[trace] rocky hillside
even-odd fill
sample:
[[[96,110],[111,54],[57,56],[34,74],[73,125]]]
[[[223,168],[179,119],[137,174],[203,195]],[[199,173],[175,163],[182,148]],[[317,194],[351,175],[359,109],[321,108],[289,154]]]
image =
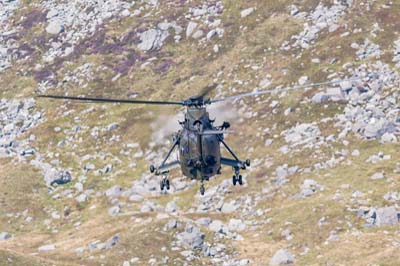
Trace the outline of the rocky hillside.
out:
[[[0,0],[0,266],[66,265],[71,266],[192,265],[400,265],[400,160],[400,1],[370,0],[206,0],[106,0]],[[232,186],[230,167],[223,168],[223,173],[206,184],[206,195],[200,196],[198,183],[185,179],[178,170],[171,174],[172,188],[168,193],[159,193],[159,179],[148,172],[149,164],[160,162],[171,144],[171,135],[178,127],[177,120],[182,108],[116,104],[92,104],[34,98],[38,93],[164,100],[186,99],[208,84],[218,84],[211,96],[218,97],[264,89],[277,89],[276,93],[213,106],[211,115],[230,121],[237,134],[227,136],[226,140],[241,158],[250,158],[253,164],[244,174],[245,186]],[[286,87],[350,78],[359,78],[334,85],[287,92]]]

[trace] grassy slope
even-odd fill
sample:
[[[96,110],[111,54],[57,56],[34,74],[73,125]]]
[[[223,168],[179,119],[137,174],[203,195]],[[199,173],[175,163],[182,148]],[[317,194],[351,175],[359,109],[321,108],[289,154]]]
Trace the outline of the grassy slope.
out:
[[[169,41],[160,52],[153,52],[159,58],[146,68],[140,69],[140,63],[116,82],[109,81],[116,74],[109,70],[97,73],[96,79],[89,84],[92,94],[123,97],[133,89],[141,98],[164,99],[182,98],[195,93],[199,87],[211,82],[219,71],[224,71],[217,81],[224,83],[224,94],[228,94],[228,87],[238,91],[247,91],[257,85],[262,78],[271,73],[274,84],[289,83],[306,74],[313,80],[323,80],[326,75],[321,69],[338,70],[344,63],[353,61],[354,52],[348,45],[355,41],[362,41],[365,37],[364,32],[340,39],[340,32],[333,34],[322,33],[315,47],[303,53],[299,59],[294,59],[292,54],[278,50],[283,41],[302,29],[302,22],[289,17],[286,10],[287,1],[225,1],[223,19],[225,34],[222,40],[214,40],[201,49],[184,39],[179,45]],[[357,189],[368,194],[371,206],[385,206],[382,196],[388,191],[398,191],[395,174],[389,174],[394,180],[390,182],[369,180],[369,176],[377,171],[392,172],[394,162],[383,162],[373,165],[365,163],[365,159],[381,150],[395,158],[400,146],[396,144],[381,145],[375,142],[361,142],[351,135],[349,148],[338,145],[335,149],[360,149],[360,158],[351,158],[352,164],[314,173],[308,176],[299,174],[290,177],[291,183],[280,189],[274,189],[274,196],[263,199],[257,207],[272,210],[265,215],[256,219],[261,223],[257,235],[252,231],[243,234],[246,240],[232,243],[241,257],[254,259],[254,265],[264,265],[279,247],[290,247],[295,254],[298,265],[368,265],[398,265],[399,261],[394,247],[385,247],[399,235],[396,227],[368,229],[362,227],[363,222],[349,211],[351,193]],[[48,243],[62,243],[64,249],[35,257],[38,265],[43,265],[42,260],[54,265],[100,265],[112,265],[137,256],[146,261],[163,246],[169,246],[171,235],[153,231],[159,222],[153,222],[151,226],[135,224],[130,218],[108,218],[106,212],[109,205],[105,200],[93,197],[88,205],[77,205],[73,200],[62,202],[52,199],[43,186],[41,175],[28,165],[21,164],[15,165],[5,160],[1,164],[0,188],[2,208],[0,226],[16,235],[15,239],[0,245],[0,262],[13,257],[12,265],[34,265],[35,259],[26,254],[35,252],[38,246]],[[127,164],[133,159],[118,155],[125,142],[139,142],[143,148],[147,147],[151,134],[149,123],[165,112],[173,113],[180,110],[175,108],[162,109],[153,107],[110,105],[104,109],[97,104],[92,114],[80,114],[87,106],[46,101],[39,101],[39,106],[46,112],[46,121],[31,132],[37,136],[36,146],[43,153],[50,151],[60,154],[61,165],[72,170],[74,176],[80,175],[84,164],[80,160],[83,155],[105,152],[120,157],[123,162],[117,169],[124,172],[108,180],[89,173],[87,187],[100,191],[114,184],[127,186],[147,169],[148,162],[143,159],[136,161],[138,168],[130,169]],[[259,158],[273,158],[273,167],[259,166],[248,176],[249,187],[236,189],[226,197],[234,199],[270,186],[270,178],[276,166],[284,163],[305,167],[318,160],[313,152],[305,151],[290,157],[280,154],[278,150],[284,142],[277,138],[271,147],[264,147],[265,136],[254,138],[254,129],[278,126],[271,134],[279,134],[281,130],[294,125],[299,121],[308,122],[340,112],[341,104],[329,104],[328,108],[316,105],[306,106],[299,103],[306,93],[297,92],[282,100],[278,115],[269,115],[269,101],[275,96],[263,98],[266,103],[252,105],[246,109],[259,114],[245,122],[234,122],[233,127],[242,131],[239,135],[227,139],[242,157]],[[121,125],[117,132],[123,140],[110,145],[107,140],[112,136],[105,134],[96,142],[85,132],[78,134],[70,146],[63,148],[57,147],[58,141],[65,138],[65,134],[53,132],[56,125],[69,130],[75,125],[74,118],[78,115],[87,127],[105,126],[116,120]],[[391,10],[377,10],[382,1],[377,1],[369,18],[355,15],[362,12],[357,6],[345,19],[354,20],[354,27],[369,30],[375,20],[385,23],[385,30],[372,40],[381,44],[384,50],[390,51],[392,42],[399,35],[391,30]],[[34,65],[26,66],[18,65],[1,76],[3,97],[31,97],[38,83],[30,76],[22,76],[16,70],[22,67],[31,72]],[[72,250],[96,239],[104,240],[119,232],[122,240],[120,248],[107,251],[103,259],[98,253],[77,255]],[[307,199],[295,200],[288,197],[297,193],[304,178],[311,178],[324,185],[326,189]],[[60,75],[67,70],[91,61],[96,67],[110,60],[110,55],[91,54],[79,56],[57,71]],[[123,35],[140,22],[138,17],[109,25],[107,33],[109,37]],[[178,196],[178,204],[184,209],[191,208],[185,204],[197,194],[197,186],[185,192],[155,200],[163,204]],[[47,210],[58,210],[61,214],[67,206],[71,214],[49,227],[43,225]],[[5,218],[4,214],[21,212],[27,209],[35,221],[28,225],[20,218]],[[350,189],[342,193],[343,201],[333,201],[332,197],[342,184],[350,184]],[[158,72],[156,66],[165,60],[173,60],[173,66],[165,73]],[[256,12],[244,19],[238,19],[241,9],[256,6]],[[290,228],[295,240],[287,242],[280,235],[281,228]],[[325,245],[325,241],[334,228],[338,233],[341,240]],[[23,37],[27,42],[35,35],[42,35],[44,28],[39,26]],[[311,10],[320,1],[306,1],[301,3],[304,10]],[[77,86],[69,88],[70,94],[88,93],[88,90]],[[285,118],[282,113],[289,106],[296,106],[296,111]],[[317,221],[326,216],[331,224],[318,228]],[[165,9],[162,15],[168,17],[184,10]],[[234,215],[206,214],[226,221]],[[215,42],[222,46],[217,56],[211,51]],[[329,135],[337,130],[328,125],[323,134]],[[311,59],[317,55],[321,60],[321,65],[312,64]],[[70,225],[79,220],[83,223],[77,231]],[[101,167],[110,161],[94,160],[96,166]],[[76,112],[65,117],[62,112],[70,108]],[[213,184],[230,176],[227,170]],[[263,65],[259,70],[253,70],[247,65]],[[298,255],[308,246],[311,251],[303,256]],[[331,58],[341,59],[337,64],[330,65]],[[247,104],[258,103],[253,99],[248,99]],[[392,10],[394,14],[399,8],[396,3]],[[269,224],[263,224],[268,218],[273,218]],[[243,85],[238,84],[235,80],[245,81]],[[98,206],[95,210],[89,210],[92,205]],[[51,233],[56,226],[59,233]],[[287,75],[282,74],[283,69],[287,70]],[[134,211],[140,206],[132,205]],[[353,234],[358,229],[362,234]],[[389,64],[390,58],[383,57]],[[274,52],[267,51],[271,47]],[[325,157],[330,158],[330,152]]]

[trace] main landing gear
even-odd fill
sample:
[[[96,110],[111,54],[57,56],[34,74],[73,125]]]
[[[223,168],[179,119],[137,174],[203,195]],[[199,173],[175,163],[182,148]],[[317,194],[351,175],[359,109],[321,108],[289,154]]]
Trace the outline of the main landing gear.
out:
[[[235,173],[232,177],[232,182],[235,187],[237,185],[235,184],[243,185],[243,179],[241,174],[240,176],[240,171],[239,167],[234,167],[234,171]],[[247,161],[245,162],[248,167],[250,165],[250,161],[249,160],[245,160]]]
[[[242,175],[237,175],[239,176],[234,175],[232,178],[233,184],[235,187],[238,182],[239,185],[243,185]]]
[[[164,176],[162,180],[160,182],[160,190],[163,191],[165,190],[163,189],[169,190],[170,188],[170,182],[167,176]]]

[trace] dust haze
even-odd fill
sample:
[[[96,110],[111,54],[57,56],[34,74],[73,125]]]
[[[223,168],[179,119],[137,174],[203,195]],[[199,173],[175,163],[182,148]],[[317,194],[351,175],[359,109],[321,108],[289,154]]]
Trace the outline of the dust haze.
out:
[[[177,121],[184,121],[184,108],[180,113],[175,115],[162,115],[151,125],[153,130],[152,141],[157,145],[163,144],[170,140],[173,134],[178,131],[181,127]],[[238,118],[238,111],[235,106],[230,103],[226,102],[221,102],[210,105],[207,109],[209,113],[211,119],[215,119],[214,125],[219,126],[225,121],[232,122],[233,119]]]

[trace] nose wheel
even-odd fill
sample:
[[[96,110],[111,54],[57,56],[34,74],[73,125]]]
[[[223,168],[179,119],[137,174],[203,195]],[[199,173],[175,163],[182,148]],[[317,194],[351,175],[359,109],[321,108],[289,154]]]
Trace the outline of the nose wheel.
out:
[[[204,184],[201,184],[200,189],[200,194],[203,196],[205,193],[205,189]]]
[[[202,177],[201,180],[200,190],[200,194],[203,196],[205,193],[204,181],[207,180],[208,182],[209,178],[207,177]]]

